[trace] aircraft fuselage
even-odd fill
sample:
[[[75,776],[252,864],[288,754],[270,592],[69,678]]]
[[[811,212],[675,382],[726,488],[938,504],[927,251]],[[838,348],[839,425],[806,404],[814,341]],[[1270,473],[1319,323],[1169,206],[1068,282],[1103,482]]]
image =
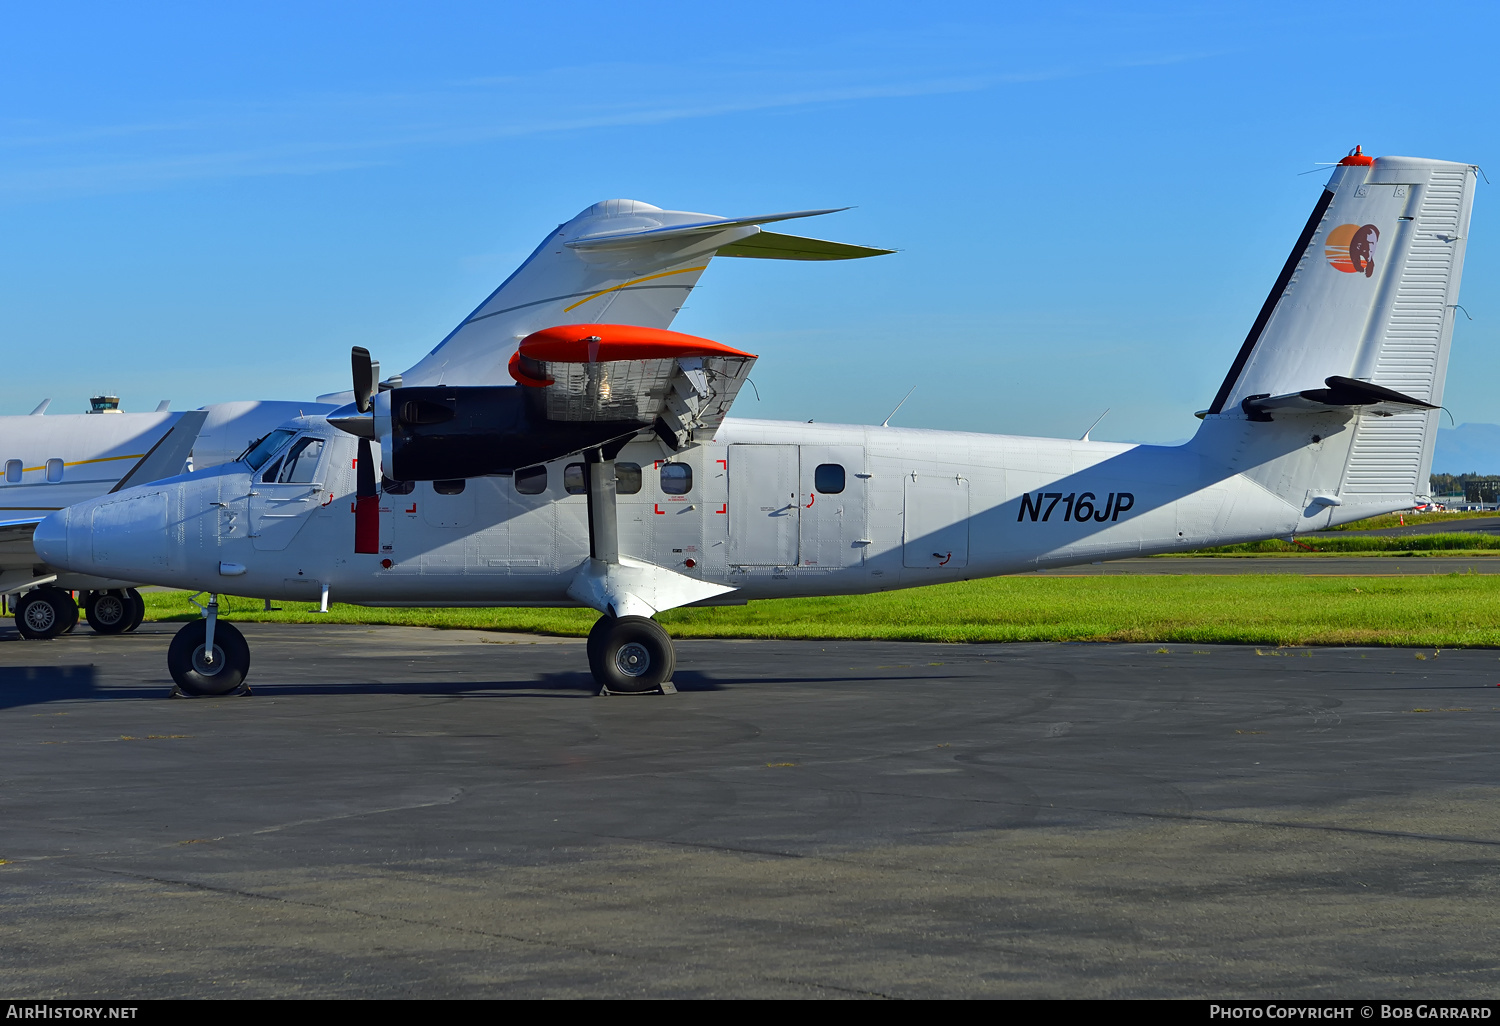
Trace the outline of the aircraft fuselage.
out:
[[[1304,417],[1288,426],[1255,425],[1258,440],[1227,461],[1200,454],[1198,442],[1168,447],[876,427],[727,419],[715,439],[674,454],[652,438],[632,442],[616,457],[619,552],[694,578],[736,589],[717,601],[872,592],[1212,545],[1316,529],[1403,505],[1401,498],[1319,505],[1316,494],[1338,495],[1354,422]],[[334,601],[373,605],[575,605],[566,588],[590,554],[581,460],[560,460],[532,472],[448,482],[417,482],[381,492],[379,553],[354,553],[355,440],[310,417],[302,429],[324,441],[315,471],[302,471],[299,483],[277,483],[274,458],[253,473],[242,462],[132,490],[115,502],[94,505],[68,528],[69,559],[192,589],[270,598],[316,600],[325,585]],[[1299,481],[1295,495],[1277,493],[1283,478]],[[1243,420],[1204,429],[1243,432]]]

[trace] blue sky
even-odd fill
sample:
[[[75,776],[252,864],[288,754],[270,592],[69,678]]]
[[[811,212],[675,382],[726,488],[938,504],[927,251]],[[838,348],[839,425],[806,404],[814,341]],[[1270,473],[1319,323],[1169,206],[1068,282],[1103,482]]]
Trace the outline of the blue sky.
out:
[[[0,413],[23,413],[49,395],[57,412],[79,408],[94,389],[118,390],[130,410],[248,398],[299,398],[346,386],[349,345],[367,345],[390,371],[413,363],[504,278],[549,228],[600,198],[623,197],[725,215],[853,204],[856,209],[799,225],[808,234],[900,249],[893,257],[826,265],[720,260],[712,266],[675,326],[759,352],[760,403],[745,397],[739,415],[878,423],[914,382],[919,386],[895,424],[1075,437],[1108,406],[1096,437],[1165,442],[1189,435],[1216,388],[1327,175],[1304,173],[1352,148],[1470,161],[1500,172],[1490,79],[1496,8],[1464,2],[1428,6],[1347,4],[560,4],[523,12],[497,4],[7,5],[0,43]],[[1493,190],[1480,186],[1466,273],[1446,402],[1459,422],[1500,422],[1500,221],[1492,221]]]

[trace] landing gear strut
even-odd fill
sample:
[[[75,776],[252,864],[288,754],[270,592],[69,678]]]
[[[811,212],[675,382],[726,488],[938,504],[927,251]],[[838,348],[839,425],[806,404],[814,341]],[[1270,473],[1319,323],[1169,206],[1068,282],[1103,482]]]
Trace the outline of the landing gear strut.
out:
[[[174,637],[169,647],[167,659],[169,671],[182,694],[194,697],[227,695],[241,688],[250,664],[250,650],[243,636],[231,623],[218,623],[218,600],[214,594],[205,610],[205,618],[187,623]]]
[[[604,693],[639,694],[662,690],[669,686],[675,667],[675,654],[670,637],[660,625],[646,617],[636,616],[614,617],[606,615],[598,620],[588,636],[587,650],[591,672]]]

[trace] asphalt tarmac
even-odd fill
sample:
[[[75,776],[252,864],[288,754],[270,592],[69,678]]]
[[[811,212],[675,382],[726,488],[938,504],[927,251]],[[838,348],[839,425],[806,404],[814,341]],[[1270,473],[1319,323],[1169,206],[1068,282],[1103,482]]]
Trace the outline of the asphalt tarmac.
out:
[[[173,626],[148,624],[135,636],[27,643],[0,629],[0,990],[7,998],[651,996],[872,997],[983,996],[1495,997],[1500,991],[1500,745],[1500,652],[1063,644],[990,645],[697,641],[680,644],[678,695],[595,698],[580,642],[421,628],[251,625],[253,697],[171,701],[162,658]]]

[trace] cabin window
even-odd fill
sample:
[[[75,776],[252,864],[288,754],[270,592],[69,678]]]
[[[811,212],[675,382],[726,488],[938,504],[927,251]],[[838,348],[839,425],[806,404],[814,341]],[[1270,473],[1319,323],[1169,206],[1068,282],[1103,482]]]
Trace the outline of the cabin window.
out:
[[[22,480],[23,465],[21,460],[12,459],[7,461],[5,467],[5,478],[6,482],[12,484],[18,483]]]
[[[267,469],[261,477],[262,483],[274,483],[281,468],[282,464],[282,460],[278,459],[271,463]]]
[[[586,469],[583,463],[573,463],[565,466],[563,475],[565,491],[569,494],[577,495],[586,493],[587,487]]]
[[[64,465],[63,459],[58,458],[54,458],[46,461],[45,468],[45,473],[46,481],[50,483],[57,483],[63,481]]]
[[[669,495],[686,495],[692,488],[692,471],[689,465],[682,463],[663,463],[660,469],[660,486],[663,493]]]
[[[642,487],[642,474],[640,466],[634,463],[616,463],[615,467],[617,495],[631,495],[639,493]]]
[[[817,466],[815,472],[815,491],[826,494],[838,494],[845,490],[846,482],[846,476],[844,466],[837,464],[823,464]]]
[[[532,495],[543,493],[547,487],[547,471],[545,465],[517,470],[514,475],[514,482],[517,493]]]
[[[246,462],[253,470],[258,470],[290,439],[297,433],[293,430],[276,429],[250,445],[240,457],[240,461]]]
[[[436,494],[443,495],[454,495],[462,493],[466,486],[466,479],[437,480],[433,482],[433,489]]]
[[[278,479],[282,483],[304,484],[313,482],[324,445],[324,439],[310,436],[298,440],[284,459],[282,471]]]
[[[381,489],[384,494],[397,495],[404,495],[409,494],[414,490],[415,482],[411,481],[395,481],[382,476]]]

